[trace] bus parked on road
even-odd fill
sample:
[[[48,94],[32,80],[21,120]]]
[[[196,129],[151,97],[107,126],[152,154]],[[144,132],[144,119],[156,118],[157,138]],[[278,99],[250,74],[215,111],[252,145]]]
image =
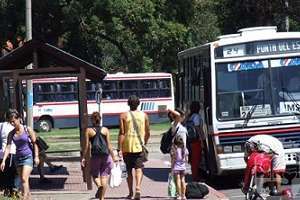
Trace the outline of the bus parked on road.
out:
[[[259,134],[267,134],[275,136],[283,143],[285,150],[285,157],[289,170],[297,166],[297,156],[300,152],[300,54],[300,32],[277,32],[276,27],[255,27],[242,29],[235,34],[220,36],[216,41],[182,51],[178,55],[178,72],[176,94],[176,105],[187,110],[190,101],[199,101],[202,106],[202,115],[204,119],[208,153],[208,161],[210,172],[216,174],[223,174],[235,170],[241,170],[245,168],[244,155],[244,142],[252,136]]]
[[[158,123],[167,120],[166,109],[174,109],[174,97],[172,75],[168,73],[118,73],[107,75],[103,82],[95,82],[87,81],[87,91],[88,113],[90,114],[94,111],[101,111],[103,119],[103,126],[115,126],[119,124],[119,114],[128,110],[127,100],[130,95],[135,95],[139,96],[141,102],[139,108],[148,114],[151,123]],[[64,78],[49,78],[33,80],[33,99],[34,103],[33,108],[34,124],[36,129],[42,131],[49,131],[53,128],[57,128],[78,127],[78,92],[77,79],[72,77]],[[100,106],[96,103],[97,96],[101,90],[102,96]]]

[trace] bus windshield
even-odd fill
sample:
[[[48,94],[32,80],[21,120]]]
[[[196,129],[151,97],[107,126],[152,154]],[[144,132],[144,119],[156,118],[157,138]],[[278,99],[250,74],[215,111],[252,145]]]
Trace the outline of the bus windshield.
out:
[[[251,112],[251,118],[268,117],[300,114],[300,57],[295,57],[293,58],[284,58],[263,60],[236,62],[216,64],[217,92],[217,115],[219,120],[246,119]]]

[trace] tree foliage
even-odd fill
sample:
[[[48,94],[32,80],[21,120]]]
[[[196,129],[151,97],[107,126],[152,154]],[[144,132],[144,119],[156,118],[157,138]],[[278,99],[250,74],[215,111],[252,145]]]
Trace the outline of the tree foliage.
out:
[[[241,28],[268,25],[276,25],[281,32],[285,30],[285,17],[289,16],[291,31],[299,31],[299,16],[298,12],[300,5],[297,1],[288,1],[289,5],[286,5],[287,0],[184,0],[75,0],[56,0],[46,1],[32,0],[33,14],[33,37],[57,46],[79,57],[103,68],[109,72],[175,71],[177,62],[177,53],[183,49],[215,40],[218,35],[234,33]],[[1,30],[0,39],[2,43],[7,39],[12,39],[18,35],[25,36],[25,1],[11,0],[0,0],[0,24]]]

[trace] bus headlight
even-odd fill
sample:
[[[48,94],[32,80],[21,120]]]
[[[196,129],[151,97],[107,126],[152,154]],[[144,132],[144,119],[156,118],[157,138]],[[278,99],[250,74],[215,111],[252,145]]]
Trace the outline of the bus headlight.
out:
[[[232,153],[233,149],[233,147],[228,145],[229,146],[224,146],[223,148],[223,152],[226,153]]]
[[[241,152],[242,150],[242,146],[240,145],[233,145],[233,152]]]

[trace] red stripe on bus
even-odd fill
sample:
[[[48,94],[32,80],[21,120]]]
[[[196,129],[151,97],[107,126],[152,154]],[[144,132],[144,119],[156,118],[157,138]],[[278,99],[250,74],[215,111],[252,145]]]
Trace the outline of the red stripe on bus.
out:
[[[52,115],[46,114],[48,115],[55,119],[58,118],[78,118],[78,115]],[[156,111],[142,111],[144,112],[151,115],[151,114],[155,114],[160,113],[162,112]],[[119,115],[122,113],[103,113],[103,116],[112,115]],[[37,119],[42,116],[44,115],[42,115],[40,116],[35,116],[32,118]]]
[[[73,104],[75,105],[79,103],[76,101],[71,101],[69,102],[50,102],[38,103],[34,104],[37,106],[41,106],[58,105],[68,105]],[[140,99],[141,103],[150,101],[163,101],[172,100],[172,98],[157,98],[153,99],[149,98],[150,99]],[[123,99],[125,100],[102,100],[102,103],[118,103],[122,102],[127,103],[127,99]],[[88,101],[88,104],[92,103],[96,103],[96,101]]]
[[[263,130],[248,131],[242,132],[233,132],[227,133],[229,132],[223,132],[215,133],[212,135],[222,137],[241,136],[251,135],[264,134],[279,134],[287,132],[296,131],[300,131],[300,127],[296,128],[283,128],[279,129]]]

